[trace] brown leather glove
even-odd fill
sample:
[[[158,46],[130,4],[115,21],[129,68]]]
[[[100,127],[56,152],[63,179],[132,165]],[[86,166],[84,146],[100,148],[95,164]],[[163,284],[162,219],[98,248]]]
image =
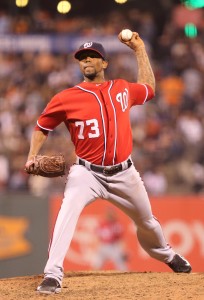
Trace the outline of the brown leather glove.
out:
[[[27,162],[25,166],[25,171],[29,174],[37,175],[45,177],[56,177],[65,175],[66,169],[66,164],[64,156],[60,154],[61,155],[54,155],[50,156],[44,155],[38,155],[34,156],[32,160]]]

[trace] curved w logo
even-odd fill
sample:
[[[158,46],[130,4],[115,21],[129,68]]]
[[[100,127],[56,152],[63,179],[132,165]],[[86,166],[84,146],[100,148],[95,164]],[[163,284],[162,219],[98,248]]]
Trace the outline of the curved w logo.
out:
[[[85,43],[84,46],[83,44],[84,48],[88,48],[92,46],[93,43],[91,42],[87,43],[89,42]]]
[[[128,107],[128,91],[126,87],[124,91],[125,92],[121,92],[116,95],[116,100],[121,104],[121,108],[124,113],[125,111]]]

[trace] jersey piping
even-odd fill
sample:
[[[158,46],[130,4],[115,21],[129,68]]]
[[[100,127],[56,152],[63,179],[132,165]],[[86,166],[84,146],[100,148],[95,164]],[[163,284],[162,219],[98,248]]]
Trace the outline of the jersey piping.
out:
[[[53,129],[49,129],[41,126],[37,120],[37,125],[41,128],[48,131],[53,131]]]
[[[117,125],[116,112],[112,99],[111,94],[110,96],[110,91],[113,85],[113,81],[111,81],[111,84],[108,90],[109,97],[113,108],[114,114],[114,118],[115,130],[115,134],[114,149],[113,162],[113,166],[115,163],[116,150],[117,140]]]
[[[144,100],[143,105],[145,103],[148,96],[148,90],[146,85],[144,84],[140,84],[143,85],[145,87],[146,91],[146,96]]]
[[[104,140],[104,152],[102,161],[102,165],[104,165],[104,164],[106,153],[107,144],[106,131],[104,118],[102,106],[101,102],[98,96],[93,92],[89,90],[83,88],[77,85],[76,87],[88,93],[93,94],[96,98],[98,102],[100,107],[100,111],[102,119],[103,126]]]

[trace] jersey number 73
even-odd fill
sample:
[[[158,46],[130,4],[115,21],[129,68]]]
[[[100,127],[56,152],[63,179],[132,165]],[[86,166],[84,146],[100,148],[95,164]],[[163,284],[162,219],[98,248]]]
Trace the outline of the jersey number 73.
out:
[[[95,138],[99,137],[100,131],[99,133],[99,128],[97,119],[89,119],[91,120],[81,121],[76,121],[75,124],[76,127],[79,127],[79,131],[78,138],[80,139],[84,139],[84,132],[85,126],[89,126],[90,128],[90,130],[88,134],[88,138]]]

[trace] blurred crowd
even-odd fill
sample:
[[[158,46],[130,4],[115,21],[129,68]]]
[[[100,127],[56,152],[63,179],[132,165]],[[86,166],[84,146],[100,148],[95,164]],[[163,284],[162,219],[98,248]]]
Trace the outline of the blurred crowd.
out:
[[[53,18],[48,11],[35,11],[32,16],[22,15],[14,18],[5,11],[0,11],[0,34],[59,33],[65,33],[71,35],[79,34],[91,37],[96,34],[105,35],[117,35],[122,28],[129,28],[139,32],[146,44],[156,78],[156,97],[146,105],[133,108],[131,114],[134,146],[132,156],[133,160],[143,179],[150,195],[204,193],[204,47],[204,18],[202,9],[194,11],[198,34],[196,38],[190,38],[185,36],[183,28],[187,11],[183,6],[174,6],[170,12],[161,31],[153,15],[149,12],[140,11],[136,9],[124,12],[118,11],[110,12],[96,21],[93,17],[67,18]],[[28,176],[24,171],[24,167],[27,157],[31,135],[37,119],[47,103],[56,92],[79,83],[82,79],[81,75],[72,53],[62,54],[25,52],[21,53],[0,53],[0,192],[15,191],[30,191],[36,195],[43,195],[52,191],[63,191],[64,179],[48,179],[35,176]],[[133,82],[136,78],[137,70],[133,62],[134,58],[131,52],[119,53],[110,56],[106,79],[123,78]],[[41,152],[50,154],[63,153],[69,166],[75,161],[75,154],[69,135],[62,124],[51,134]]]

